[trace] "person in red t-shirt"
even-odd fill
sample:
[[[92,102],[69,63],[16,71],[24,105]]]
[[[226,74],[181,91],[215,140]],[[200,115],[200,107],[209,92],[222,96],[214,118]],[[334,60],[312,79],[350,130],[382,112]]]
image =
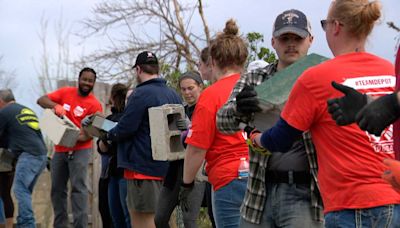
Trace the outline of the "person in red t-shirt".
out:
[[[207,163],[206,168],[208,179],[213,188],[213,210],[217,227],[223,227],[223,223],[236,224],[238,227],[240,216],[240,207],[246,190],[247,177],[240,179],[238,177],[239,164],[242,158],[248,160],[248,150],[242,131],[232,135],[224,135],[217,130],[215,120],[217,111],[227,100],[233,87],[239,78],[244,66],[248,54],[245,42],[238,35],[238,29],[236,24],[232,19],[227,22],[223,33],[219,34],[212,42],[210,46],[210,53],[214,84],[204,90],[199,99],[194,112],[192,122],[192,127],[189,131],[186,141],[188,145],[186,151],[184,166],[183,182],[180,194],[181,206],[191,206],[186,204],[186,198],[194,184],[194,178],[205,157]]]
[[[71,148],[58,145],[55,146],[55,151],[51,163],[51,179],[52,183],[51,190],[51,198],[54,211],[54,227],[67,227],[69,223],[67,209],[67,197],[68,192],[67,183],[69,178],[71,182],[71,202],[74,221],[74,227],[87,227],[88,223],[88,198],[87,175],[89,161],[91,156],[92,146],[92,138],[81,129],[76,145]],[[79,72],[78,87],[64,87],[41,97],[36,101],[41,107],[53,109],[58,116],[67,116],[77,127],[81,128],[81,122],[84,118],[97,112],[102,112],[102,107],[100,103],[91,92],[94,86],[96,79],[96,72],[90,68],[84,68]]]
[[[287,151],[293,141],[305,131],[310,130],[316,148],[319,168],[318,179],[324,205],[325,221],[325,227],[355,227],[357,223],[367,227],[396,227],[400,222],[400,195],[380,177],[386,167],[381,161],[385,158],[393,158],[392,127],[385,129],[384,133],[378,137],[361,130],[355,123],[347,126],[338,126],[328,112],[327,100],[342,95],[337,89],[343,89],[343,84],[360,92],[375,96],[392,93],[395,85],[394,69],[392,63],[373,55],[365,52],[365,44],[375,22],[380,16],[380,3],[376,1],[370,2],[366,0],[336,0],[331,3],[327,19],[321,21],[322,28],[326,33],[327,42],[335,58],[305,71],[296,82],[293,88],[279,120],[275,126],[261,134],[254,131],[250,136],[254,144],[265,148],[272,152],[277,151]],[[356,116],[345,116],[342,123],[354,119]],[[350,109],[358,104],[352,103]]]

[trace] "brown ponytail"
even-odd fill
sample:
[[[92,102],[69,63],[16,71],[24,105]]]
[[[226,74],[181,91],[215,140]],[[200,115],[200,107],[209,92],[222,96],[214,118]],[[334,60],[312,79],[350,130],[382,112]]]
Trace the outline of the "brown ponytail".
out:
[[[248,53],[247,46],[244,40],[238,35],[239,31],[238,27],[233,19],[229,19],[226,23],[223,33],[218,34],[216,38],[211,42],[210,47],[210,55],[216,63],[219,68],[223,69],[235,66],[243,67],[247,59]]]

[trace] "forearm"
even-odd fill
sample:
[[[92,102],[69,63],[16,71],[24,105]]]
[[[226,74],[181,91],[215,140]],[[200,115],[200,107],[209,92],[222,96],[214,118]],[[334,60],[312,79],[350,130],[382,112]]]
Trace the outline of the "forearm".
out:
[[[84,142],[92,139],[92,137],[87,134],[84,130],[81,130],[81,131],[78,137],[77,141],[80,142]]]
[[[281,117],[273,127],[254,138],[256,144],[263,147],[271,152],[285,152],[289,151],[295,141],[299,140],[302,136],[303,131],[297,129],[291,126],[284,120]]]
[[[58,104],[54,102],[47,97],[47,95],[45,95],[41,97],[37,100],[37,104],[41,106],[43,108],[52,108]]]
[[[186,183],[192,183],[194,180],[196,175],[204,160],[206,154],[206,150],[205,150],[191,145],[187,145],[186,152],[184,161],[184,165],[183,182]]]

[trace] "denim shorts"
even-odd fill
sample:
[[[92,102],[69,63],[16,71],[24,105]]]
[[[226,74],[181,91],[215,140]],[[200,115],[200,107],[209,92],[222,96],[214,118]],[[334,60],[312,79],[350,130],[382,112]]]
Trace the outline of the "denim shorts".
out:
[[[128,209],[136,212],[147,213],[155,213],[157,206],[158,199],[162,185],[162,181],[148,180],[127,180],[127,203]]]

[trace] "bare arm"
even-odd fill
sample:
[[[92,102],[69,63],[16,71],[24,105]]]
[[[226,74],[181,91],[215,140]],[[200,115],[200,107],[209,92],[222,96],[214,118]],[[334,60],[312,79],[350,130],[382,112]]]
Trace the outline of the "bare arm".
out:
[[[37,100],[37,104],[41,106],[43,108],[50,108],[50,109],[57,105],[58,104],[54,102],[46,95],[45,95],[41,97]]]
[[[192,183],[194,180],[196,175],[204,160],[206,154],[206,150],[190,145],[188,145],[186,151],[184,162],[184,166],[183,181],[185,183]]]

